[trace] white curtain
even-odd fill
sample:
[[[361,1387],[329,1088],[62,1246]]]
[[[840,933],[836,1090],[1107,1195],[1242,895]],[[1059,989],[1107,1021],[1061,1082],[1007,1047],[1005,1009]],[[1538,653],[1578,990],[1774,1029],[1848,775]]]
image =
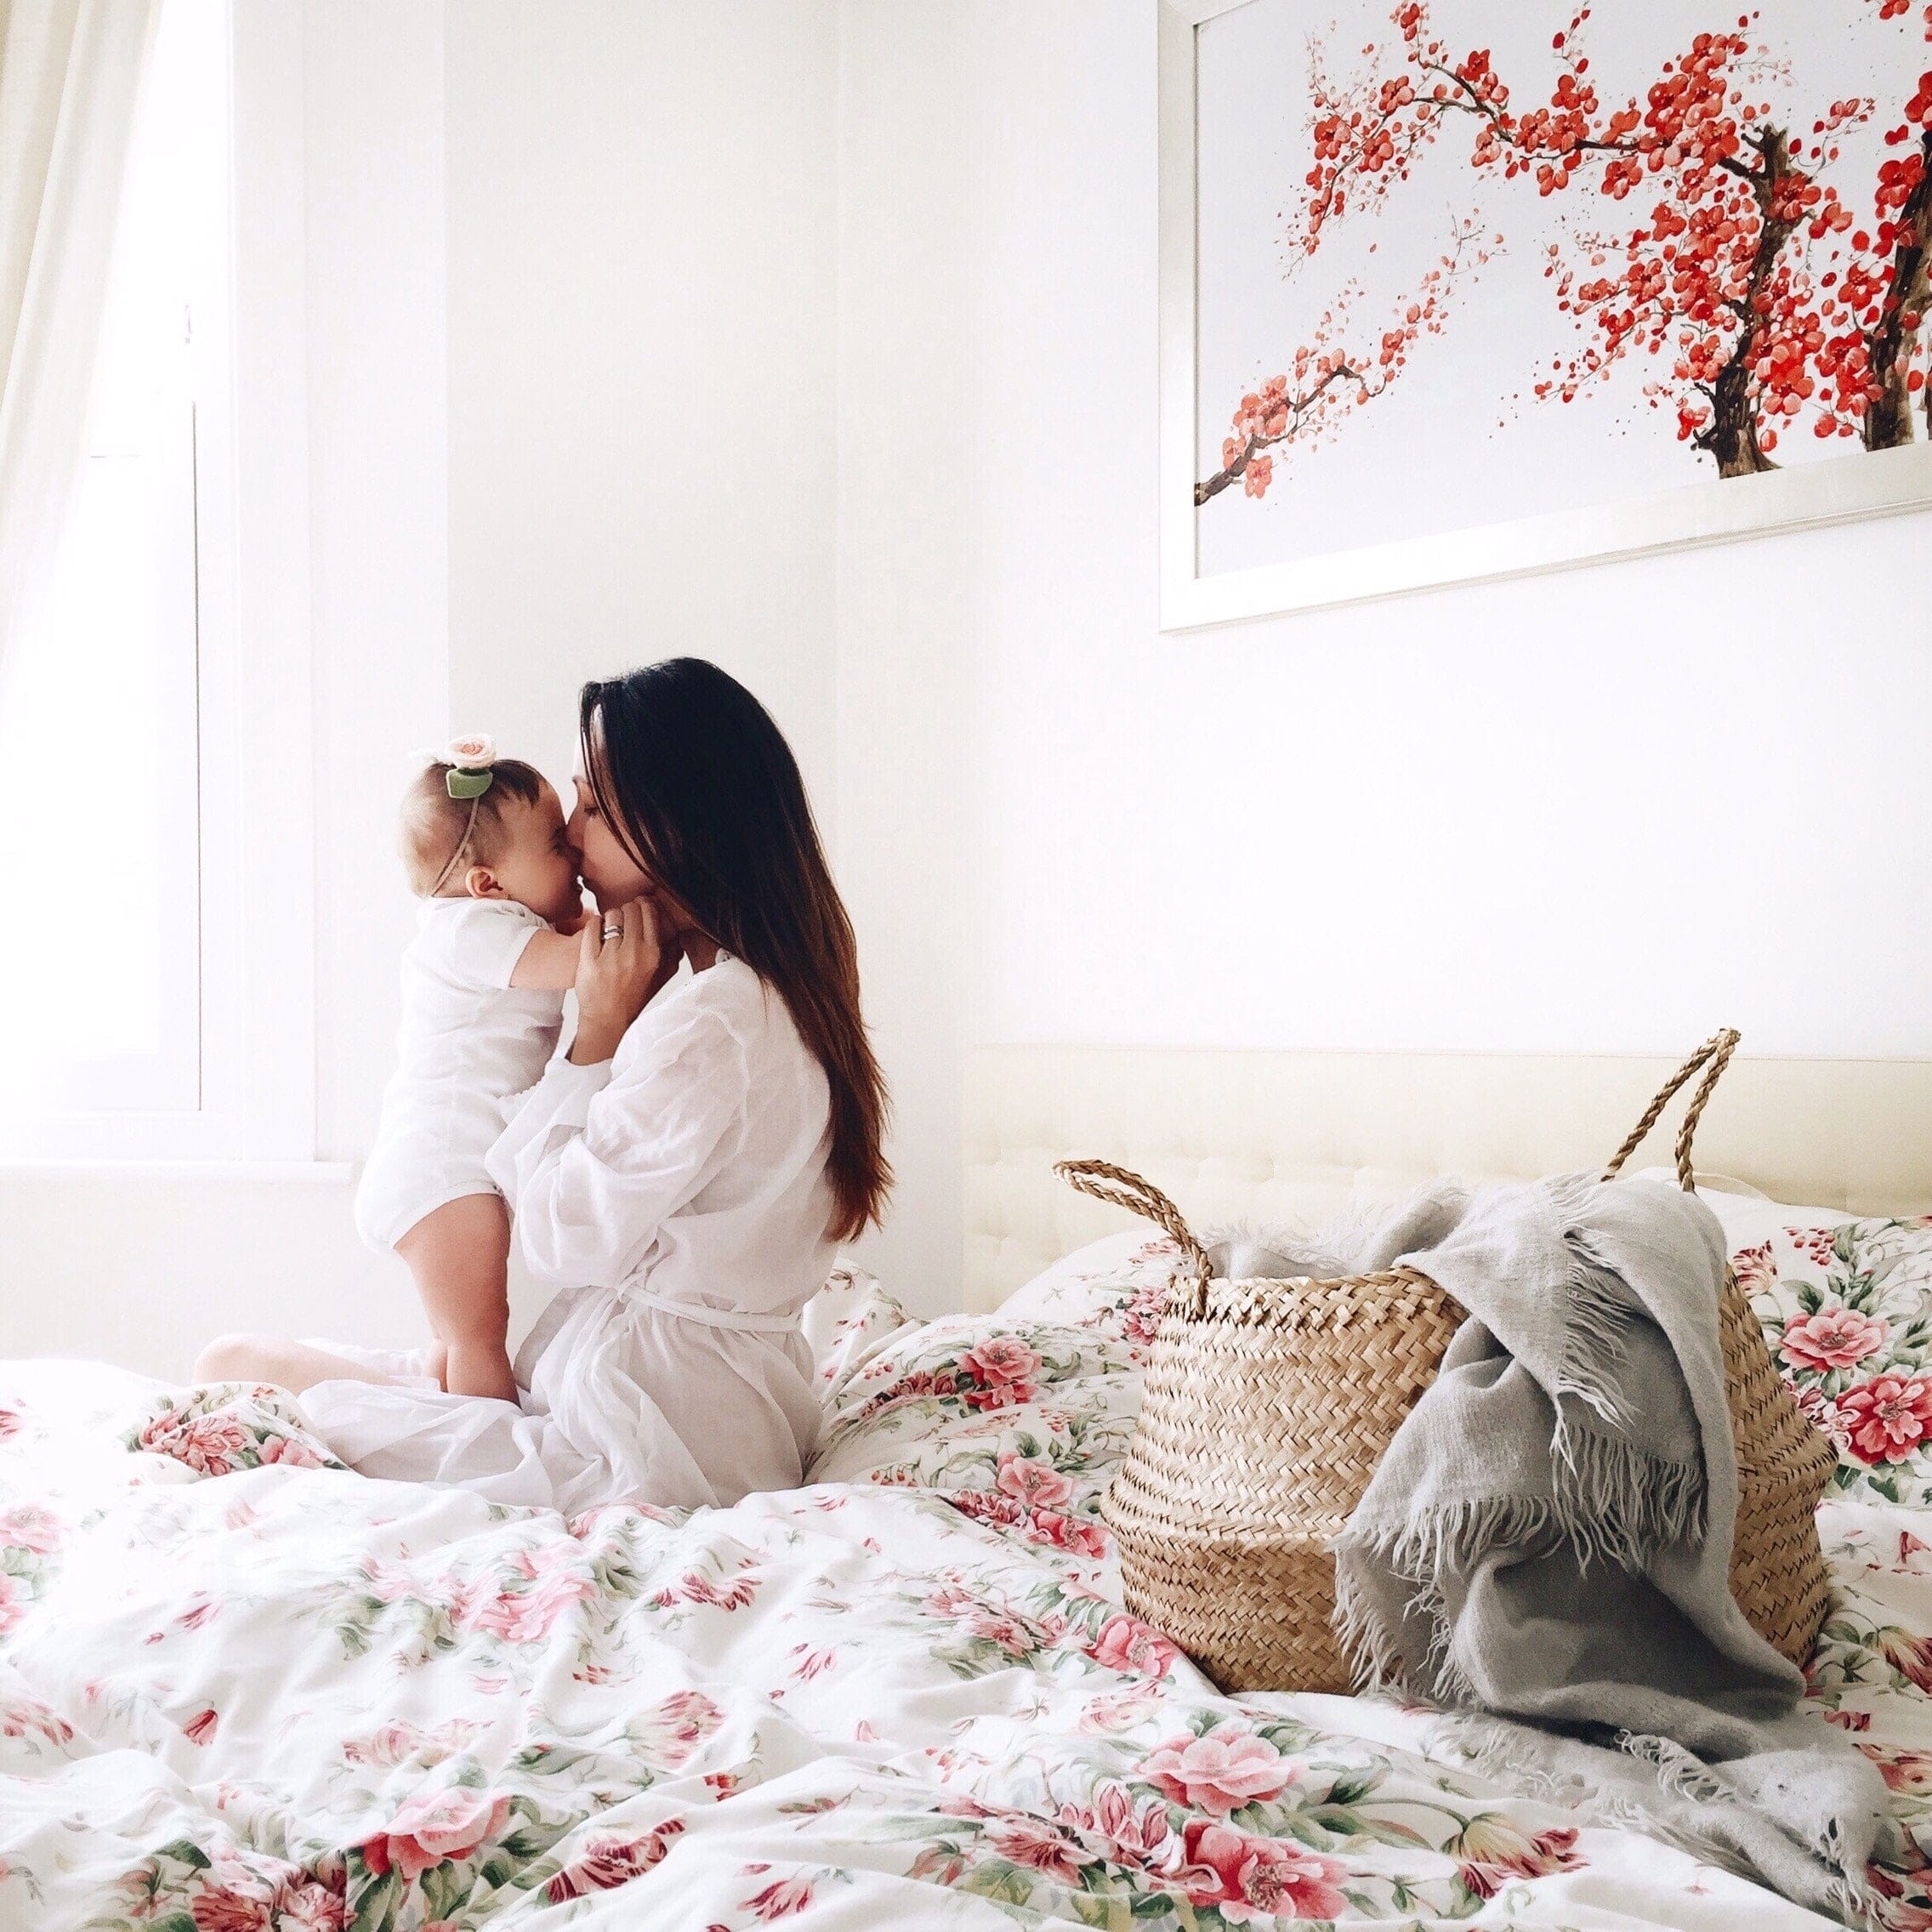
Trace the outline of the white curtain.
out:
[[[128,149],[159,0],[0,0],[0,672],[56,548],[82,453],[92,379]]]

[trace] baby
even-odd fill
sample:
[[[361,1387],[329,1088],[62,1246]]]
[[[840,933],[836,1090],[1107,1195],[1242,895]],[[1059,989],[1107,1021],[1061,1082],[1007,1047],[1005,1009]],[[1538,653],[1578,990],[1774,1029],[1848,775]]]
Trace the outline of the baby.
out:
[[[485,1155],[504,1126],[504,1100],[534,1085],[554,1048],[562,1022],[563,993],[574,981],[584,908],[558,794],[531,765],[497,757],[488,737],[459,737],[412,783],[403,802],[401,845],[410,884],[421,899],[418,933],[404,953],[398,1069],[384,1092],[379,1129],[356,1195],[357,1228],[372,1246],[397,1253],[411,1270],[439,1346],[430,1367],[449,1392],[518,1400],[506,1348],[510,1211],[486,1174]]]

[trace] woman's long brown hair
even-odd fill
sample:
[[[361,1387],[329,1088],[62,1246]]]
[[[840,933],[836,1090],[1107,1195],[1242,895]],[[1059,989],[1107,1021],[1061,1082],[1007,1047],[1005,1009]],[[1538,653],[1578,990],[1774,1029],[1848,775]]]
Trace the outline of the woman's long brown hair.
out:
[[[827,1171],[836,1203],[828,1237],[849,1241],[880,1219],[893,1177],[883,1150],[888,1094],[862,1019],[854,929],[832,877],[795,759],[773,719],[747,690],[710,662],[688,657],[664,661],[612,680],[587,682],[580,696],[580,730],[586,775],[599,809],[635,863],[660,882],[704,935],[742,960],[781,994],[803,1042],[825,1070],[830,1090],[830,1151]]]

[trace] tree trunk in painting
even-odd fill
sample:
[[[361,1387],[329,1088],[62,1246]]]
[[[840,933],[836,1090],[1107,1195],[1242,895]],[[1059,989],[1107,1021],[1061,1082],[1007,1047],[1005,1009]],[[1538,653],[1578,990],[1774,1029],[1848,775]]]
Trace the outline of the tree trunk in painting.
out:
[[[1732,304],[1742,322],[1741,331],[1716,384],[1710,389],[1711,421],[1691,441],[1715,458],[1719,478],[1732,478],[1777,468],[1759,444],[1757,423],[1759,404],[1751,376],[1768,304],[1765,293],[1771,271],[1797,224],[1784,210],[1790,168],[1787,138],[1782,129],[1763,129],[1751,140],[1764,164],[1751,173],[1751,187],[1759,211],[1760,230],[1746,293]]]
[[[1748,369],[1741,350],[1727,365],[1712,392],[1712,417],[1708,425],[1694,438],[1695,446],[1708,452],[1715,459],[1719,478],[1730,478],[1772,469],[1779,467],[1762,451],[1757,437],[1755,412],[1749,390]]]
[[[1861,427],[1865,446],[1874,451],[1907,443],[1913,439],[1910,367],[1928,297],[1928,242],[1932,226],[1932,132],[1919,142],[1918,179],[1900,213],[1889,289],[1882,321],[1872,336],[1871,374],[1877,391]],[[1932,392],[1929,392],[1928,407],[1932,410]]]

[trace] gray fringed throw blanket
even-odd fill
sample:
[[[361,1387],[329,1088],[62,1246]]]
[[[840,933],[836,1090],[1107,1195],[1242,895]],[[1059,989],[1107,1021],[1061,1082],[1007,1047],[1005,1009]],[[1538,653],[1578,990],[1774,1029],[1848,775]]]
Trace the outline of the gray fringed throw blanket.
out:
[[[1885,1811],[1883,1782],[1848,1738],[1798,1708],[1803,1678],[1750,1628],[1727,1585],[1738,1486],[1717,1316],[1725,1253],[1717,1219],[1696,1197],[1654,1183],[1573,1177],[1468,1195],[1445,1188],[1418,1196],[1321,1259],[1321,1271],[1365,1272],[1404,1262],[1431,1276],[1468,1314],[1433,1384],[1403,1424],[1336,1546],[1338,1628],[1363,1674],[1460,1710],[1446,1738],[1482,1769],[1665,1836],[1706,1857],[1750,1870],[1795,1901],[1846,1916],[1861,1909],[1862,1874]],[[1245,1274],[1258,1259],[1236,1248],[1225,1271]]]

